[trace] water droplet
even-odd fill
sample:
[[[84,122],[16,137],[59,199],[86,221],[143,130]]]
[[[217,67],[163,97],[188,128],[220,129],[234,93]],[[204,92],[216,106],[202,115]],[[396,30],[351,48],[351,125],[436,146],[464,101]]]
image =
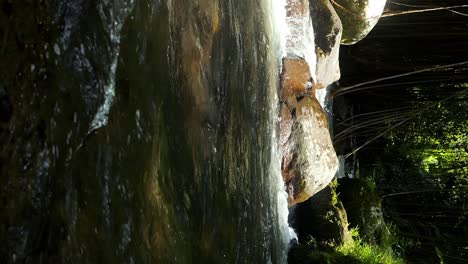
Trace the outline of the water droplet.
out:
[[[59,56],[60,56],[61,53],[60,48],[57,43],[56,45],[55,43],[54,47],[54,51],[58,57]]]

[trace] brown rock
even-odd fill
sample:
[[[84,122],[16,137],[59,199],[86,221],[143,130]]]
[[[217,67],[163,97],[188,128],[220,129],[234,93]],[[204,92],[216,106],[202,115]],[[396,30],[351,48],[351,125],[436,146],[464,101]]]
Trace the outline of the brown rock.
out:
[[[188,85],[189,91],[197,110],[206,114],[209,110],[209,99],[210,95],[208,90],[206,68],[209,68],[211,61],[211,52],[215,36],[219,30],[219,19],[220,13],[218,5],[216,1],[206,0],[200,0],[195,3],[175,2],[174,7],[175,22],[174,26],[176,29],[174,32],[175,43],[180,44],[175,46],[176,51],[183,59],[177,62],[182,70],[183,77]],[[202,19],[206,23],[204,27],[197,27],[197,19]],[[191,17],[185,14],[193,14]]]
[[[280,114],[279,129],[280,131],[279,136],[280,134],[279,139],[280,147],[285,145],[291,133],[291,132],[293,121],[291,112],[286,104],[287,103],[282,103],[280,107]]]
[[[297,97],[302,96],[308,92],[307,86],[310,82],[311,78],[309,65],[307,63],[303,58],[289,56],[283,59],[283,66],[281,76],[281,101],[287,101],[287,98],[292,96]]]

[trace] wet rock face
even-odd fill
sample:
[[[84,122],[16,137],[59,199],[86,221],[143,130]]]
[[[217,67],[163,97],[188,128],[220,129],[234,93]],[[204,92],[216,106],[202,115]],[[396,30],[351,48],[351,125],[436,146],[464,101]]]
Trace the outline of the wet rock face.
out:
[[[0,263],[169,263],[173,262],[188,263],[195,254],[200,263],[264,263],[268,261],[281,263],[283,243],[264,235],[279,232],[277,218],[270,216],[277,206],[270,193],[263,191],[272,179],[269,174],[271,143],[270,88],[277,82],[276,67],[266,22],[270,15],[257,1],[238,1],[234,6],[225,1],[135,1],[129,0],[67,1],[23,1],[1,0],[0,9],[0,234],[3,244],[0,248]],[[95,116],[108,94],[115,98],[107,112],[108,121],[92,130]],[[248,250],[250,243],[262,241],[260,250]]]
[[[12,112],[12,109],[9,97],[7,92],[0,84],[0,123],[3,122],[7,122],[10,120]]]
[[[293,205],[304,201],[324,188],[333,178],[338,167],[338,161],[332,144],[327,125],[326,116],[318,101],[311,95],[306,95],[298,101],[296,106],[292,110],[292,121],[286,118],[282,118],[280,123],[280,138],[281,140],[280,149],[282,157],[282,175],[285,182],[288,195],[289,204]],[[288,116],[284,113],[287,104],[283,104],[281,111],[282,116]]]
[[[377,23],[384,9],[386,1],[384,0],[331,0],[332,4],[340,18],[343,25],[343,34],[341,44],[349,45],[357,43],[367,35]]]
[[[315,36],[315,46],[317,60],[316,73],[316,79],[317,77],[315,88],[317,89],[324,88],[336,81],[340,79],[339,56],[339,49],[343,28],[340,19],[331,4],[328,0],[317,0],[313,1],[310,1],[310,10]]]
[[[214,39],[219,30],[219,7],[217,1],[203,0],[191,4],[181,1],[175,3],[174,13],[176,17],[174,27],[176,28],[174,36],[179,44],[175,48],[177,54],[182,54],[181,59],[175,63],[181,66],[182,72],[181,78],[186,84],[187,92],[196,106],[197,114],[202,114],[207,115],[210,110],[210,101],[209,80],[211,76],[210,65],[212,59],[211,55],[215,39]],[[187,13],[194,15],[186,17]]]
[[[105,182],[103,169],[93,176],[92,168],[98,161],[92,161],[95,153],[111,148],[108,136],[98,140],[95,134],[86,136],[95,113],[104,100],[105,90],[110,78],[109,69],[115,51],[110,28],[115,28],[115,19],[104,20],[104,10],[111,12],[109,6],[124,1],[115,1],[108,5],[103,1],[84,2],[76,1],[0,1],[0,198],[0,236],[5,243],[0,249],[0,263],[10,263],[67,262],[71,259],[77,262],[96,262],[75,251],[77,247],[69,245],[78,240],[82,252],[94,247],[82,242],[87,236],[87,232],[73,232],[77,230],[102,230],[100,225],[107,216],[87,212],[94,210],[100,212],[104,211],[93,194],[103,195]],[[89,234],[90,240],[105,246],[110,242],[102,242],[95,233]],[[110,136],[118,137],[115,128]],[[113,203],[122,205],[114,196]],[[110,170],[108,165],[103,165],[105,170]],[[115,10],[122,10],[119,5]],[[106,131],[99,131],[102,136]],[[86,152],[89,148],[95,151]],[[83,203],[92,205],[87,207]],[[56,257],[63,254],[63,258]]]

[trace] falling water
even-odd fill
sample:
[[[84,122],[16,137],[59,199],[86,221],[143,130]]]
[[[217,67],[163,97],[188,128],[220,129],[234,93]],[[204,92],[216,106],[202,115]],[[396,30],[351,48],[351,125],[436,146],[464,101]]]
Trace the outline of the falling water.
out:
[[[281,59],[287,52],[284,1],[270,0],[157,0],[73,1],[60,0],[56,6],[32,5],[15,1],[9,14],[12,28],[5,36],[5,42],[19,44],[3,46],[5,56],[0,62],[2,94],[14,98],[11,117],[1,123],[0,140],[4,147],[1,153],[1,181],[0,238],[7,242],[0,250],[0,263],[24,262],[91,263],[108,262],[135,263],[285,263],[288,243],[295,235],[287,222],[288,210],[277,149],[278,83]],[[307,18],[306,39],[298,40],[296,48],[313,43],[310,22]],[[312,60],[314,55],[303,50],[304,56]]]
[[[111,2],[104,0],[98,2],[98,6],[99,16],[110,41],[109,51],[108,51],[112,58],[108,72],[108,77],[104,84],[104,101],[95,114],[88,131],[89,133],[103,126],[107,125],[109,112],[113,102],[115,94],[115,78],[120,49],[120,37],[124,21],[127,17],[132,8],[134,0],[129,0],[118,2]]]
[[[280,157],[278,151],[278,141],[276,129],[273,129],[272,138],[272,152],[271,173],[276,176],[276,183],[278,190],[277,192],[278,196],[277,201],[278,205],[279,221],[282,225],[281,229],[283,240],[285,245],[288,245],[290,241],[297,238],[297,237],[293,229],[288,225],[288,214],[289,214],[287,198],[287,194],[285,190],[285,186],[281,174]],[[279,46],[278,59],[280,60],[279,65],[281,65],[281,59],[293,50],[287,49],[287,40],[290,35],[292,24],[286,18],[286,0],[273,0],[271,10],[274,32],[278,41]],[[278,104],[279,99],[276,91],[272,97],[273,99],[271,107],[275,125],[278,121],[279,111]],[[304,39],[310,40],[310,36]],[[311,56],[312,60],[316,52]],[[311,70],[311,72],[315,72],[315,70]]]
[[[279,110],[278,104],[279,100],[276,89],[272,89],[271,100],[271,114],[272,119],[271,123],[273,123],[271,141],[272,148],[271,156],[270,173],[274,179],[273,183],[276,187],[275,193],[277,193],[277,198],[278,221],[280,225],[280,230],[283,242],[283,246],[284,250],[283,254],[284,258],[283,262],[287,261],[286,260],[287,246],[291,240],[296,239],[297,237],[294,231],[288,224],[288,216],[289,212],[288,208],[287,195],[281,173],[281,163],[280,156],[278,152],[278,140],[276,126],[278,122]],[[286,1],[282,0],[272,0],[270,3],[271,25],[276,41],[275,49],[279,67],[277,73],[281,70],[281,58],[287,55],[287,47],[286,49],[287,37],[289,28],[285,22],[286,20]],[[276,86],[279,84],[276,80]]]
[[[290,16],[286,16],[286,9],[282,16],[278,18],[286,22],[282,37],[286,40],[282,42],[286,44],[284,53],[302,57],[308,63],[311,76],[314,81],[316,81],[316,65],[317,59],[315,49],[314,30],[312,24],[312,19],[309,12],[305,12],[302,14],[295,14]],[[289,0],[291,7],[293,2],[302,3],[304,5],[306,10],[308,10],[309,2],[304,0]],[[279,3],[286,5],[285,1],[279,1]]]

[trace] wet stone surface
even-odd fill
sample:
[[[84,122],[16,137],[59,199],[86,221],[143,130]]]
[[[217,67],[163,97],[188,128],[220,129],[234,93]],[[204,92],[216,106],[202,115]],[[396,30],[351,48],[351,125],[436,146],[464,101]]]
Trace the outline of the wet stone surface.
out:
[[[285,261],[286,244],[281,236],[276,199],[278,186],[269,170],[274,115],[271,108],[278,75],[276,56],[270,47],[275,45],[266,25],[271,13],[264,2],[242,0],[233,5],[225,1],[155,1],[151,0],[81,1],[18,1],[0,0],[0,237],[4,243],[0,250],[0,263],[187,263],[194,259],[204,263],[280,263]]]

